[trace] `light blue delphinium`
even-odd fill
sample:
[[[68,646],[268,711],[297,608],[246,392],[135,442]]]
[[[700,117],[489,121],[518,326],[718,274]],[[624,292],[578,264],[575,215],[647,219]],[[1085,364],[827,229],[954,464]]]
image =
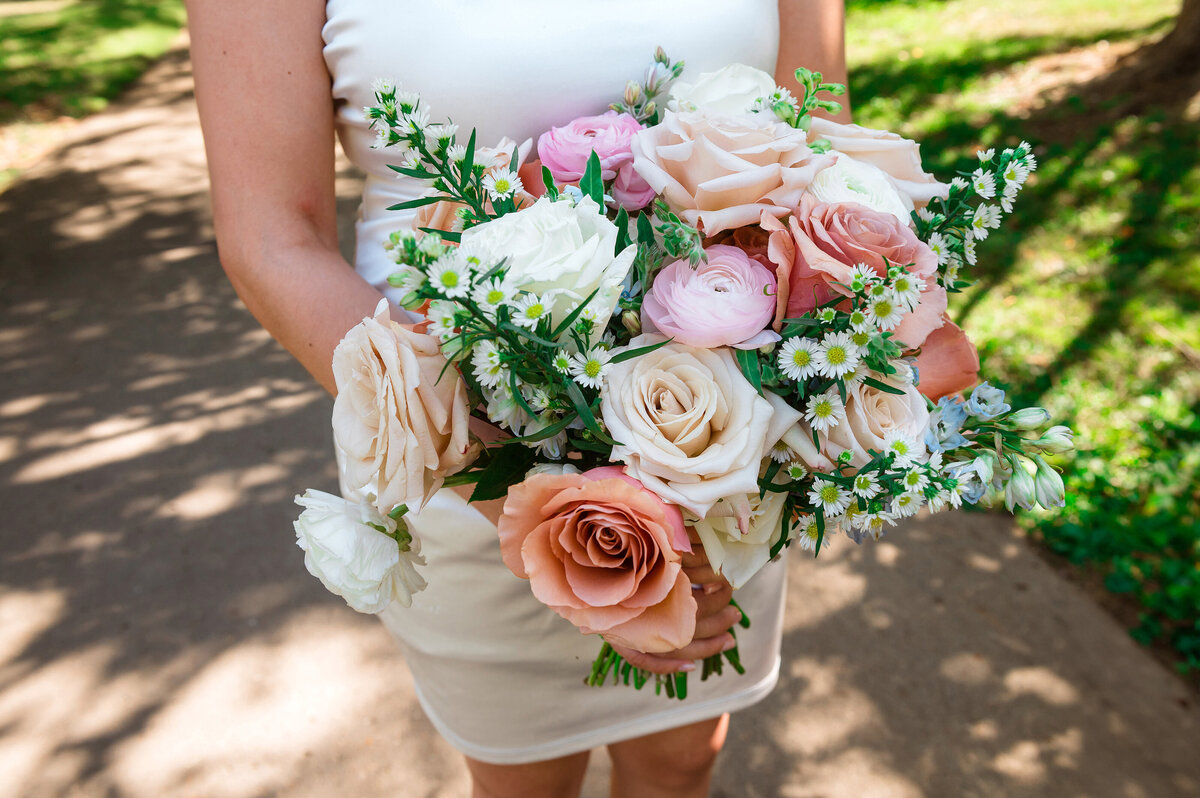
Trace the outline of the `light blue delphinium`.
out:
[[[925,434],[925,442],[930,451],[942,452],[966,446],[968,442],[960,431],[967,418],[967,413],[962,403],[956,401],[950,397],[944,397],[939,400],[936,408],[930,413],[929,424]]]
[[[965,410],[972,416],[983,421],[988,421],[1010,410],[1010,405],[1005,402],[1006,395],[1004,390],[992,386],[987,382],[983,382],[974,389],[970,398],[966,403]]]

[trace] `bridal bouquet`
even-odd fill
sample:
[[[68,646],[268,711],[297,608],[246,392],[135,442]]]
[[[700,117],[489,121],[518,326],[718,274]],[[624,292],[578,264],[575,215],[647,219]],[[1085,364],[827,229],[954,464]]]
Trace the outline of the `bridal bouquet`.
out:
[[[485,147],[447,122],[435,122],[419,96],[381,82],[368,112],[383,146],[396,150],[396,172],[428,183],[427,196],[394,207],[418,212],[418,230],[394,234],[388,244],[398,268],[389,281],[427,321],[412,326],[391,322],[386,302],[345,337],[333,359],[339,389],[332,418],[346,483],[366,496],[359,504],[309,490],[296,530],[310,570],[359,611],[376,612],[422,588],[420,544],[404,520],[444,485],[474,483],[472,500],[506,498],[498,528],[503,562],[561,617],[606,641],[589,680],[647,680],[607,643],[666,653],[690,642],[697,606],[681,563],[693,527],[713,568],[737,589],[790,543],[817,554],[838,533],[858,543],[880,537],[902,517],[978,502],[989,489],[1003,492],[1007,507],[1063,504],[1063,481],[1041,455],[1070,450],[1073,435],[1040,408],[1011,408],[1002,390],[977,381],[978,358],[966,335],[946,317],[947,295],[966,286],[960,272],[976,262],[976,245],[998,226],[1036,163],[1029,146],[979,153],[979,167],[943,185],[922,169],[917,144],[893,133],[815,118],[814,110],[836,111],[841,88],[802,68],[796,73],[804,94],[796,98],[761,71],[737,64],[684,82],[681,67],[659,51],[643,83],[631,83],[612,108],[544,132],[538,140]],[[510,437],[486,446],[467,430],[472,415],[496,425]],[[673,696],[687,694],[682,675],[657,682]],[[721,669],[720,655],[705,663],[704,676]],[[723,660],[741,670],[736,648]]]

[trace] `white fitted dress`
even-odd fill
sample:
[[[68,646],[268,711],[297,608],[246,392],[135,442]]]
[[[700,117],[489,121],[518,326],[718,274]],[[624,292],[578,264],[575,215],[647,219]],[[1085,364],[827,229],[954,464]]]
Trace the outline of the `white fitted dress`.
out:
[[[390,232],[412,225],[412,214],[385,210],[388,206],[420,195],[424,187],[387,169],[396,153],[377,149],[361,108],[373,102],[371,86],[376,77],[397,80],[404,89],[419,92],[434,121],[448,118],[459,125],[462,138],[475,126],[480,145],[495,145],[504,135],[519,142],[580,115],[600,113],[622,93],[626,80],[642,78],[658,44],[673,58],[685,60],[691,76],[737,61],[773,71],[778,42],[777,0],[508,0],[504,3],[481,0],[329,0],[323,34],[341,142],[350,159],[368,174],[356,234],[356,268],[366,280],[387,292],[386,277],[395,268],[381,247]],[[411,608],[390,607],[380,617],[402,648],[424,710],[442,735],[460,751],[488,763],[511,764],[544,760],[690,723],[748,706],[766,696],[777,682],[785,584],[783,563],[771,563],[735,596],[752,621],[751,629],[738,631],[744,676],[731,671],[703,682],[693,673],[683,702],[622,686],[588,687],[582,684],[601,641],[578,630],[534,598],[527,583],[511,574],[502,563],[495,527],[451,491],[441,491],[410,524],[421,541],[429,587],[415,596]]]

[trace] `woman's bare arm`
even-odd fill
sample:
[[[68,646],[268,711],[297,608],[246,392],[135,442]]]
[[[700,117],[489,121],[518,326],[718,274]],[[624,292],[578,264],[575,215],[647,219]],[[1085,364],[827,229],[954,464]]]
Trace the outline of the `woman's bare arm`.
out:
[[[825,81],[847,84],[847,72],[844,29],[845,10],[843,0],[779,0],[780,42],[775,79],[778,85],[787,89],[799,96],[800,89],[793,72],[800,66],[823,73]],[[832,119],[842,122],[850,122],[849,94],[836,99],[843,104],[843,111]]]
[[[345,332],[373,310],[381,295],[355,273],[340,255],[337,244],[334,181],[334,125],[330,81],[322,56],[321,30],[325,20],[324,2],[313,0],[188,0],[189,25],[198,103],[211,176],[214,218],[221,261],[234,287],[252,313],[329,391],[335,390],[331,370],[332,351]]]

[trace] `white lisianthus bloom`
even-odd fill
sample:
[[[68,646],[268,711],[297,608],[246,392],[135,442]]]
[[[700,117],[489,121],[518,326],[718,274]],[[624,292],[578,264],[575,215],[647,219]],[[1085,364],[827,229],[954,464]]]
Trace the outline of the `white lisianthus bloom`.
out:
[[[465,231],[461,240],[484,263],[495,263],[504,258],[507,284],[541,297],[549,308],[552,321],[562,320],[593,292],[599,289],[590,306],[596,310],[598,328],[603,329],[617,304],[624,280],[632,264],[637,247],[632,244],[614,256],[617,227],[603,215],[604,209],[587,196],[576,205],[543,197],[529,207],[500,217]]]
[[[761,499],[756,491],[746,497],[750,510],[747,528],[743,534],[737,518],[732,516],[718,516],[717,512],[726,502],[719,503],[706,519],[696,522],[694,527],[701,540],[712,568],[722,574],[735,589],[743,586],[769,561],[771,548],[778,541],[782,528],[782,518],[787,494],[768,492]]]
[[[743,64],[734,63],[714,72],[703,73],[692,83],[678,80],[673,83],[669,92],[670,99],[668,107],[674,110],[692,111],[699,110],[712,114],[747,114],[758,99],[772,94],[777,88],[772,76],[765,72]]]
[[[294,524],[298,546],[305,551],[305,566],[328,590],[342,597],[355,611],[372,614],[381,612],[394,600],[407,607],[411,605],[412,595],[425,587],[426,583],[415,568],[426,564],[419,552],[418,539],[402,533],[403,545],[396,539],[398,522],[376,510],[371,494],[357,504],[321,491],[309,490],[294,499],[304,510]]]
[[[835,163],[817,173],[809,187],[809,191],[818,201],[830,204],[848,202],[858,203],[879,212],[892,214],[906,225],[911,224],[912,201],[896,189],[889,175],[878,167],[840,154]]]

